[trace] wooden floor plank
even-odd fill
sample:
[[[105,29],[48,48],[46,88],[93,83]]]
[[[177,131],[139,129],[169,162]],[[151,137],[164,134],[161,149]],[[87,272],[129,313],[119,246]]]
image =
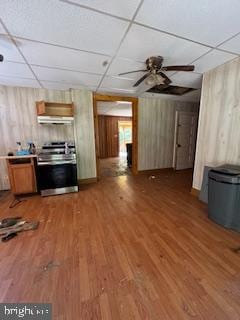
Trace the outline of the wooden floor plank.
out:
[[[0,199],[0,218],[19,215],[26,219],[40,220],[39,230],[25,232],[6,243],[1,243],[0,264],[0,302],[48,302],[53,304],[54,319],[61,320],[83,319],[116,320],[140,319],[186,320],[184,319],[215,320],[240,319],[240,254],[232,250],[240,245],[240,234],[223,228],[210,221],[207,216],[207,207],[189,192],[191,188],[191,171],[184,171],[175,173],[164,173],[157,175],[154,180],[146,175],[132,176],[106,177],[96,184],[82,187],[79,193],[44,198],[33,196],[12,209],[7,208],[13,198],[7,193]]]

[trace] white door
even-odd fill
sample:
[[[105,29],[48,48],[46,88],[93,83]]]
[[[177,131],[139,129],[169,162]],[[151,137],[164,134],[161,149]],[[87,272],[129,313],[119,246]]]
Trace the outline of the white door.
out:
[[[184,112],[176,111],[175,133],[174,156],[173,163],[173,167],[177,170],[192,168],[194,164],[195,148],[196,144],[197,122],[198,116],[196,113],[188,112]]]

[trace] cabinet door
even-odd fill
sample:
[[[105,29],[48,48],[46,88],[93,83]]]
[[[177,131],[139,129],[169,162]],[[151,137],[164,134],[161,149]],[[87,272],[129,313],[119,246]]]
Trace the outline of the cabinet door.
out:
[[[20,194],[31,193],[36,192],[36,186],[34,168],[31,164],[21,165],[23,164],[19,165],[15,165],[11,166],[11,182],[12,192],[16,194]]]

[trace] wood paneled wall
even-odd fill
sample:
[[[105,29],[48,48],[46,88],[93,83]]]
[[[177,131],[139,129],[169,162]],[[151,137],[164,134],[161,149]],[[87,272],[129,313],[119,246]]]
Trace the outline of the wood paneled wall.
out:
[[[28,141],[33,141],[38,148],[43,142],[55,140],[73,139],[73,131],[72,127],[68,126],[41,125],[37,123],[36,109],[35,102],[39,100],[62,102],[70,103],[71,99],[69,92],[50,90],[27,88],[23,88],[0,86],[0,154],[3,155],[16,149],[16,141],[20,141],[25,144]],[[9,188],[9,183],[6,165],[4,160],[0,160],[0,190]]]
[[[198,112],[199,104],[186,102],[179,102],[171,100],[151,98],[139,98],[138,123],[138,170],[148,170],[166,168],[172,167],[174,141],[175,119],[175,114],[177,110],[182,111]]]
[[[27,141],[32,140],[39,146],[44,142],[51,140],[68,140],[73,138],[73,131],[71,126],[62,126],[40,125],[37,123],[36,114],[35,101],[42,100],[68,103],[73,101],[75,105],[75,131],[77,151],[78,167],[78,175],[79,179],[87,179],[96,177],[96,166],[92,99],[92,93],[85,90],[62,91],[38,89],[0,86],[0,154],[5,154],[16,147],[16,141]],[[140,98],[139,103],[138,122],[139,120],[138,140],[139,150],[138,154],[139,170],[144,170],[171,167],[172,163],[175,110],[193,111],[197,109],[198,105],[190,103],[180,103],[168,100],[147,98]],[[5,162],[1,160],[0,165],[0,190],[5,189],[9,187]],[[114,128],[114,123],[108,126]]]
[[[99,115],[98,118],[99,141],[99,152],[100,158],[114,157],[118,157],[119,153],[119,140],[118,121],[131,121],[132,119],[131,117],[127,117],[109,116]]]
[[[72,90],[72,100],[75,106],[75,126],[76,130],[75,134],[76,138],[77,156],[78,162],[78,179],[88,179],[96,177],[96,164],[95,147],[94,130],[93,107],[93,103],[92,92],[84,90]]]
[[[96,177],[95,154],[94,132],[93,127],[92,100],[92,93],[84,90],[74,90],[71,95],[71,91],[62,91],[26,88],[9,87],[5,86],[0,86],[0,155],[6,154],[10,151],[16,149],[16,141],[23,141],[21,142],[33,141],[38,146],[47,141],[62,140],[70,140],[74,139],[73,127],[64,125],[41,125],[37,123],[36,110],[35,102],[41,100],[70,103],[73,99],[75,106],[76,138],[76,142],[78,153],[78,173],[79,179],[83,179]],[[6,165],[4,160],[0,160],[0,190],[9,189],[9,184]]]
[[[193,188],[200,190],[201,188],[204,166],[215,166],[228,163],[240,165],[240,77],[240,57],[234,60],[216,68],[204,74],[200,108],[199,123],[194,173]]]

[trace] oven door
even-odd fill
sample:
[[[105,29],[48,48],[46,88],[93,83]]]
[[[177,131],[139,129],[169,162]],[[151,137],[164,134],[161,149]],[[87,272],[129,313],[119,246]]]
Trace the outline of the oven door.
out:
[[[50,162],[38,162],[38,187],[41,192],[41,195],[59,194],[64,193],[78,191],[77,176],[77,170],[76,161],[54,161]]]

